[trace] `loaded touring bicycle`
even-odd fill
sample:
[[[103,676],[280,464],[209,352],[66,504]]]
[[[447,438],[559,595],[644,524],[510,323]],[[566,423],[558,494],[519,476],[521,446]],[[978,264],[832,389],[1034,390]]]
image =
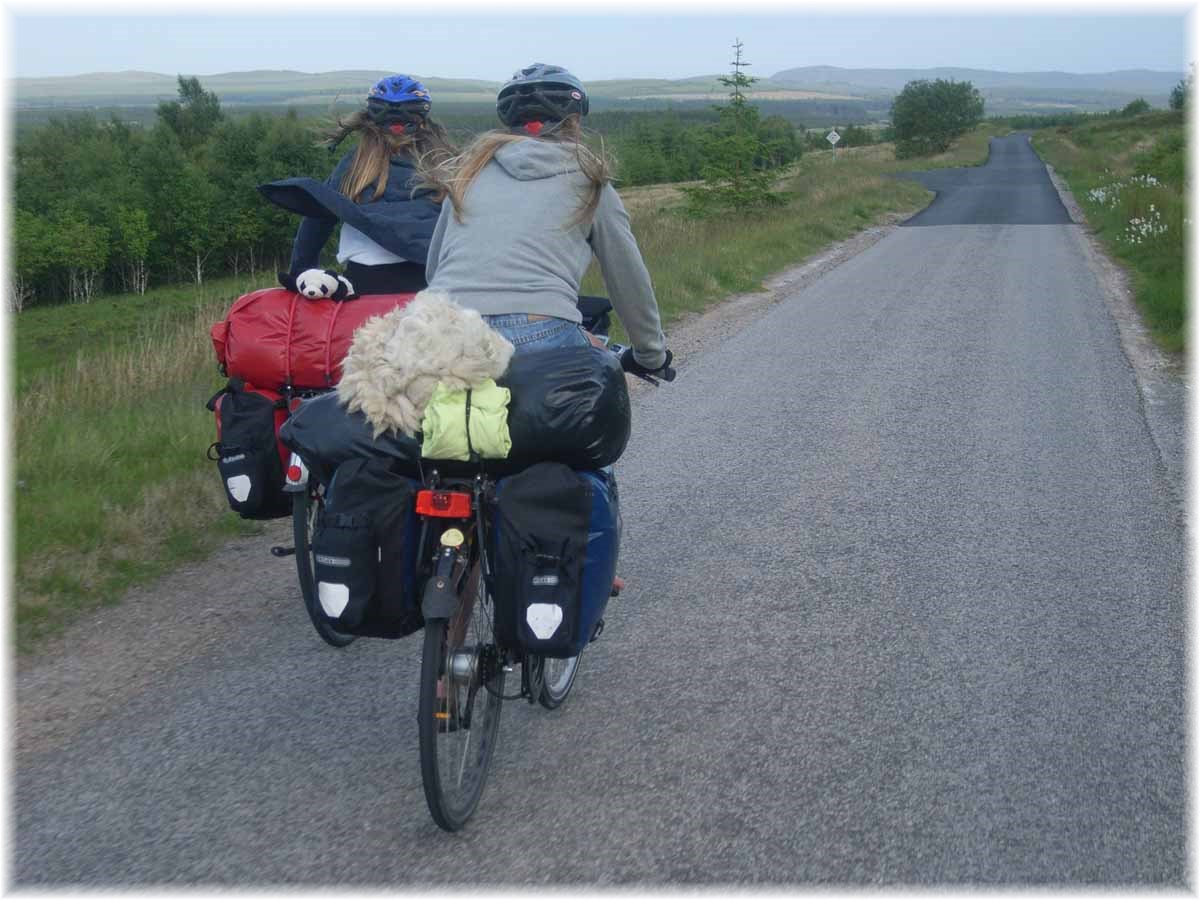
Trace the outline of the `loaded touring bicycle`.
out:
[[[256,454],[221,438],[241,431],[237,384],[209,402],[218,417],[217,457],[232,507],[250,518],[292,514],[295,548],[273,547],[275,555],[295,555],[305,610],[322,641],[342,648],[361,636],[391,639],[423,633],[418,709],[420,761],[427,806],[439,827],[452,831],[463,827],[480,801],[495,745],[503,700],[522,699],[553,710],[566,699],[576,679],[582,650],[602,632],[607,601],[612,596],[621,529],[617,490],[610,465],[622,453],[629,434],[629,405],[624,373],[615,354],[592,347],[543,351],[563,356],[546,369],[563,374],[559,384],[543,384],[546,370],[514,361],[501,383],[510,387],[514,456],[508,459],[429,460],[421,457],[419,443],[401,436],[375,439],[364,420],[348,415],[331,390],[339,375],[333,362],[323,362],[327,384],[310,387],[286,379],[274,396],[264,395],[271,413],[268,463],[250,476],[237,467]],[[606,336],[610,306],[605,298],[580,298],[586,330]],[[565,397],[573,408],[554,411],[559,421],[575,421],[570,445],[544,431],[544,409]],[[266,447],[267,419],[259,410],[259,443]],[[232,372],[227,348],[217,347],[226,370]],[[276,456],[276,436],[291,452]],[[341,360],[335,347],[325,347],[328,360]],[[271,482],[246,489],[245,479]],[[262,504],[258,512],[247,508],[251,498]]]

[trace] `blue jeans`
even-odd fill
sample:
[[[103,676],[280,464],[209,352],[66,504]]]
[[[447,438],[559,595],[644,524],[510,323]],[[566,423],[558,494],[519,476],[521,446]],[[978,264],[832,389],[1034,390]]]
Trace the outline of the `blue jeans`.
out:
[[[568,320],[556,318],[547,318],[531,321],[528,314],[483,315],[488,325],[500,333],[513,344],[516,352],[524,352],[562,347],[588,346],[590,342],[581,326]]]

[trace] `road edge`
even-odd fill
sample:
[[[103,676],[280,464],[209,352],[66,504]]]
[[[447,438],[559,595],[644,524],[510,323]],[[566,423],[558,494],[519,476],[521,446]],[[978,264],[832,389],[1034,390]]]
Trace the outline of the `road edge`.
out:
[[[1086,217],[1068,186],[1051,164],[1043,161],[1051,181],[1070,216],[1078,245],[1096,276],[1108,309],[1117,327],[1122,351],[1135,377],[1144,420],[1181,511],[1186,522],[1188,401],[1190,379],[1182,363],[1157,345],[1143,321],[1134,296],[1128,271],[1109,255],[1087,223]]]

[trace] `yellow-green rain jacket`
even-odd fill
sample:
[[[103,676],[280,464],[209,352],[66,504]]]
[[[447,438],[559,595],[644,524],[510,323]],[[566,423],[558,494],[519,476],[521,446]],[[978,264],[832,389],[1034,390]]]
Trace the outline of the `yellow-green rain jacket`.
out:
[[[508,406],[511,396],[509,389],[500,387],[490,378],[471,390],[451,390],[439,383],[427,404],[422,425],[422,456],[426,458],[468,461],[472,449],[481,458],[507,458],[512,446],[507,420]],[[469,444],[467,429],[468,425],[467,404],[468,394],[470,399],[469,430]]]

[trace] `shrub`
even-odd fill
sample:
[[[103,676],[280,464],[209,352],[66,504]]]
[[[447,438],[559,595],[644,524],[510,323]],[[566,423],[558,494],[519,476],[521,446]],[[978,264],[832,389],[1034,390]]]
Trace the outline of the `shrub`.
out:
[[[1174,87],[1170,96],[1170,108],[1174,110],[1182,110],[1186,107],[1190,94],[1195,71],[1191,72]]]
[[[1126,105],[1118,114],[1121,117],[1131,117],[1143,114],[1149,112],[1151,108],[1150,104],[1143,98],[1137,98]]]

